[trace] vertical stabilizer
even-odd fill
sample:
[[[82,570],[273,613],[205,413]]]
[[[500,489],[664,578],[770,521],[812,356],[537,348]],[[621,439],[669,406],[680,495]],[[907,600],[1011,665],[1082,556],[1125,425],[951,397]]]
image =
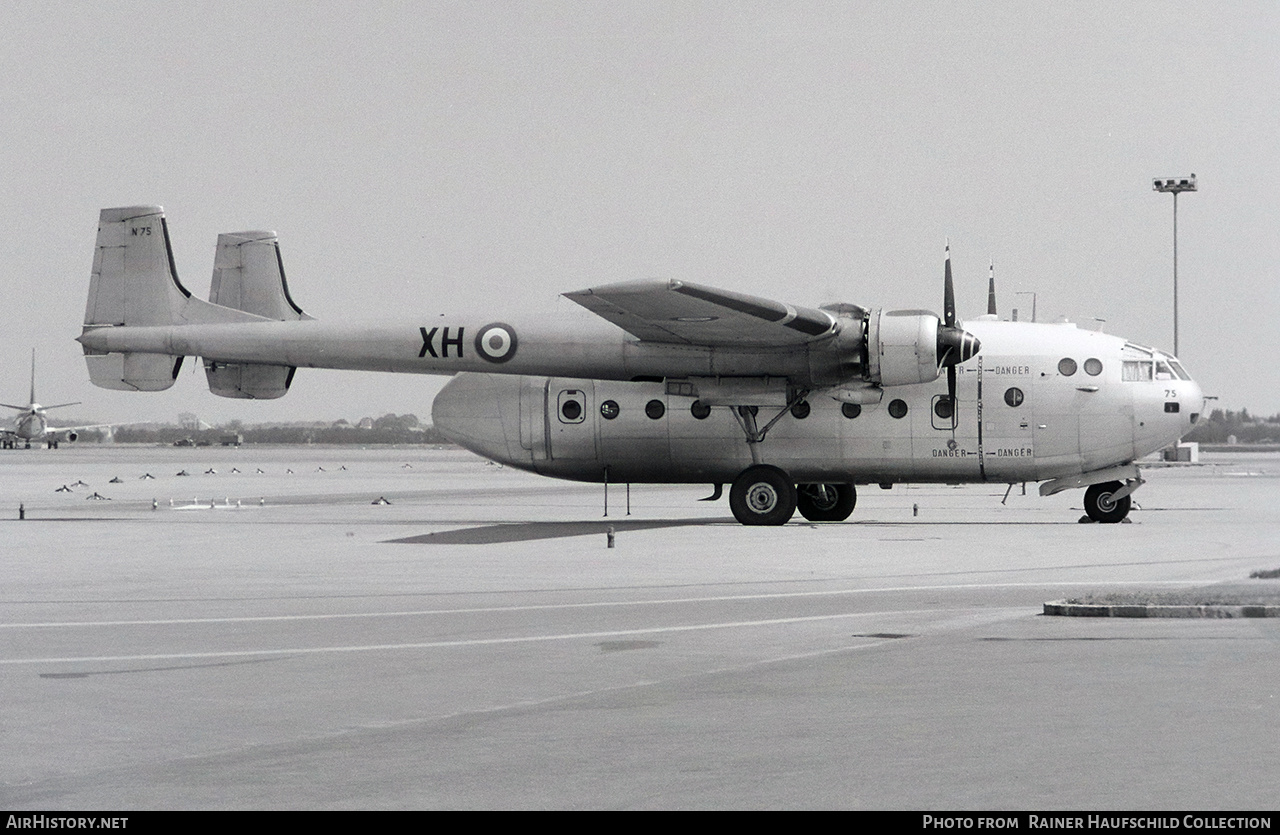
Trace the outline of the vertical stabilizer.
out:
[[[218,237],[210,299],[215,304],[280,321],[294,321],[311,319],[294,301],[289,293],[276,233],[268,231],[251,231],[222,234]]]
[[[140,326],[177,324],[182,321],[182,310],[191,294],[178,281],[162,207],[156,206],[140,206],[101,210],[90,290],[84,325],[119,325]]]

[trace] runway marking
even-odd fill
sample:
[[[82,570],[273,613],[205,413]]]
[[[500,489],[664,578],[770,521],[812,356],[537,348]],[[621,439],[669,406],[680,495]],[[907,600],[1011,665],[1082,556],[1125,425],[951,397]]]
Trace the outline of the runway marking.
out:
[[[265,663],[280,660],[275,658],[256,658],[199,664],[172,665],[129,669],[82,672],[40,673],[40,678],[59,679],[86,678],[92,676],[145,673],[195,669],[203,669]]]
[[[887,593],[921,591],[1025,588],[1041,588],[1057,586],[1077,587],[1091,584],[1078,581],[1055,581],[1042,583],[952,584],[925,586],[904,586],[815,591],[763,593],[751,595],[726,595],[628,601],[606,601],[554,604],[540,604],[405,611],[251,616],[213,618],[190,618],[67,622],[0,623],[0,629],[61,628],[95,628],[106,627],[285,622],[355,619],[396,618],[447,615],[566,610],[594,608],[697,604],[727,602],[846,596],[883,592]],[[1118,581],[1105,585],[1199,585],[1202,581]]]
[[[637,606],[664,606],[668,604],[723,603],[742,601],[772,601],[778,599],[823,597],[840,597],[881,592],[938,592],[945,590],[1042,588],[1059,586],[1079,588],[1080,580],[1057,580],[1050,583],[967,583],[940,585],[906,585],[869,589],[840,589],[823,592],[776,592],[757,594],[720,594],[708,597],[682,597],[647,599],[643,601],[602,601],[587,603],[532,603],[527,606],[482,606],[463,608],[434,608],[396,612],[343,612],[324,615],[254,615],[239,617],[175,617],[171,619],[31,622],[33,624],[0,624],[0,629],[56,629],[101,628],[105,626],[178,626],[198,624],[268,624],[272,622],[373,619],[377,617],[424,617],[434,615],[488,615],[495,612],[526,612],[574,610],[578,608],[599,608]],[[1199,581],[1185,580],[1124,580],[1106,585],[1200,585]]]
[[[101,656],[63,657],[20,659],[0,659],[0,665],[9,666],[39,664],[79,663],[100,663],[130,661],[158,661],[180,659],[270,657],[288,655],[306,655],[455,648],[591,639],[615,639],[639,636],[745,628],[752,628],[893,615],[938,614],[938,608],[887,612],[865,612],[676,626],[653,627],[637,629],[496,638],[485,638],[393,644],[311,647],[275,649]],[[1015,607],[1012,611],[1023,611],[1026,607]],[[992,613],[995,609],[981,609],[985,613]]]

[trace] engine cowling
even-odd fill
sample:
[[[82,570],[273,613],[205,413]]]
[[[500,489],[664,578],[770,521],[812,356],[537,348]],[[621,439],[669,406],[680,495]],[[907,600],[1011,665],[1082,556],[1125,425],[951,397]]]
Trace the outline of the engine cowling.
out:
[[[939,376],[938,349],[939,318],[930,312],[918,310],[878,311],[869,313],[867,332],[867,358],[866,379],[883,386],[907,385],[933,381]]]
[[[858,379],[873,386],[891,386],[927,383],[937,379],[945,368],[964,362],[979,353],[980,343],[975,337],[957,326],[948,327],[937,315],[925,310],[869,311],[851,306],[839,311],[841,326],[821,364],[815,363],[815,379],[831,380],[836,385],[847,385]],[[835,306],[823,308],[835,312]]]

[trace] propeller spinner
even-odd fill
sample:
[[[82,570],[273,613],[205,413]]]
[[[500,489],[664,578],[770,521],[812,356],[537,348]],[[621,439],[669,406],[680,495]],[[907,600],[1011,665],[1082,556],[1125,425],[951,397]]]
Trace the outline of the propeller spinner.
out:
[[[951,267],[949,243],[946,250],[944,285],[944,319],[938,330],[937,341],[937,354],[939,367],[947,367],[948,391],[948,402],[951,407],[951,417],[953,430],[956,422],[955,412],[957,380],[956,366],[978,354],[981,342],[974,336],[956,325],[957,320],[955,308],[954,289]]]

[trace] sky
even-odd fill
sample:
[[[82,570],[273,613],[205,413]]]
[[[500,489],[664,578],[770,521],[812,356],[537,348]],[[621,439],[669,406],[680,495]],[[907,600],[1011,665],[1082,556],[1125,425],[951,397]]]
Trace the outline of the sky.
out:
[[[943,244],[951,242],[960,318],[985,313],[987,264],[995,261],[1000,310],[1029,318],[1033,292],[1040,321],[1068,320],[1172,351],[1173,199],[1152,191],[1151,178],[1197,174],[1200,191],[1179,197],[1179,356],[1220,408],[1280,413],[1280,5],[1273,2],[608,2],[122,2],[4,4],[0,9],[0,214],[0,400],[25,403],[34,348],[41,402],[83,401],[70,412],[101,421],[168,420],[189,411],[210,422],[348,419],[411,412],[423,417],[446,378],[301,369],[285,399],[247,402],[211,396],[196,361],[166,393],[131,394],[92,387],[78,346],[99,208],[141,204],[164,205],[182,283],[206,297],[218,232],[276,229],[294,299],[317,319],[401,319],[514,305],[561,318],[577,307],[557,294],[618,281],[673,277],[807,306],[843,300],[867,307],[941,309]]]

